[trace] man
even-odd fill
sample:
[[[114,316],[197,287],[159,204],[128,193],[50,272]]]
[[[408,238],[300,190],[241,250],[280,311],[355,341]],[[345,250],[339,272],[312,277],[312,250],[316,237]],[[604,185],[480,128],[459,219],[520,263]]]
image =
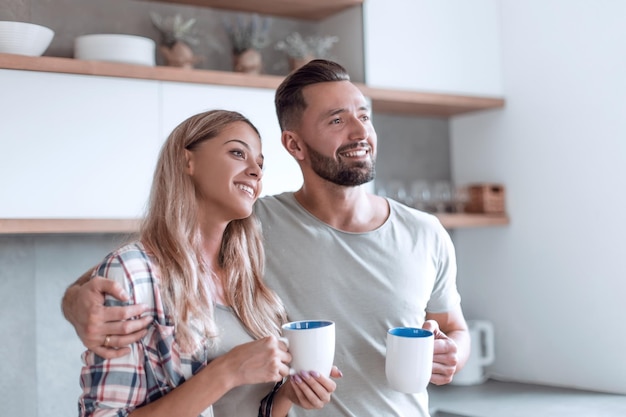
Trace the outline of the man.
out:
[[[448,234],[435,217],[367,192],[362,185],[374,179],[377,139],[371,120],[371,112],[362,93],[350,80],[344,68],[332,61],[314,60],[288,76],[277,89],[275,101],[284,147],[297,160],[305,181],[299,191],[261,198],[255,205],[255,212],[262,224],[266,250],[266,282],[284,301],[291,320],[308,319],[326,319],[335,321],[337,334],[335,363],[344,374],[331,400],[322,410],[291,410],[294,416],[428,416],[428,393],[406,394],[392,390],[387,383],[384,370],[386,330],[398,326],[422,327],[433,331],[436,337],[432,384],[447,384],[468,358],[470,341],[456,286],[456,263],[453,245]],[[102,308],[103,291],[122,298],[118,289],[99,279],[68,288],[64,302],[64,311],[87,347],[102,355],[122,355],[125,346],[141,337],[147,323],[141,320],[125,320],[142,313],[142,307]]]

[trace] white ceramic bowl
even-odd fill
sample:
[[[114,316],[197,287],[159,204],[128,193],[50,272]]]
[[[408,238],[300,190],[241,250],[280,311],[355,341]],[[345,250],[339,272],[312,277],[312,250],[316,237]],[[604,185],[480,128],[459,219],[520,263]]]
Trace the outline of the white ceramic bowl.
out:
[[[74,42],[74,56],[76,59],[89,60],[106,61],[151,66],[155,66],[155,42],[151,39],[134,35],[116,34],[90,34],[77,37]]]
[[[49,46],[54,36],[54,30],[40,25],[29,23],[13,21],[0,21],[0,53],[6,53],[33,56],[41,56]]]

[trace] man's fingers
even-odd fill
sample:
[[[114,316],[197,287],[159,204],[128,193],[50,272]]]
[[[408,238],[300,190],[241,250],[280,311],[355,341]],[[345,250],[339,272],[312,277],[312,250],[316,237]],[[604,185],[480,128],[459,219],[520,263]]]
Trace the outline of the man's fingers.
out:
[[[145,328],[141,328],[141,329],[137,331],[130,334],[118,335],[110,334],[107,346],[107,348],[115,348],[112,350],[128,349],[129,345],[138,341],[148,332]]]
[[[438,323],[434,320],[426,320],[422,326],[423,329],[428,330],[434,333],[436,338],[438,331],[439,333],[439,327]]]
[[[121,321],[113,321],[105,323],[101,330],[105,335],[118,336],[131,336],[131,339],[138,333],[146,329],[153,321],[153,317],[148,316],[136,319]]]
[[[90,282],[94,289],[102,293],[106,293],[121,301],[128,301],[128,295],[121,285],[117,282],[113,280],[108,279],[101,277],[96,277],[92,279],[91,278]]]
[[[134,305],[121,306],[117,306],[107,307],[101,312],[106,313],[106,320],[110,322],[119,321],[129,320],[135,317],[138,317],[148,310],[148,306],[141,304],[132,304]],[[123,334],[122,332],[114,334]]]
[[[91,349],[94,353],[106,359],[112,359],[116,358],[121,357],[130,353],[130,348],[127,347],[118,349],[108,348],[101,346]]]
[[[123,348],[137,341],[145,335],[147,327],[153,322],[153,316],[147,316],[141,318],[122,321],[110,321],[100,325],[86,326],[86,333],[79,335],[86,347],[103,357],[110,358],[112,353],[107,351],[111,348]],[[122,356],[114,352],[113,357]],[[106,309],[121,308],[129,308],[127,307],[115,307]],[[105,347],[105,341],[107,342]]]

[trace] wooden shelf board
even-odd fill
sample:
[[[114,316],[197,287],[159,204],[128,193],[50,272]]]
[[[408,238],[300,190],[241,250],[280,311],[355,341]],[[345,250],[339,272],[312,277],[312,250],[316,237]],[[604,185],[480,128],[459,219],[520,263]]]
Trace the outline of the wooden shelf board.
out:
[[[146,0],[172,3],[223,9],[233,11],[246,12],[315,21],[320,20],[335,14],[353,6],[361,6],[364,0],[317,0],[313,1],[309,0]]]
[[[364,94],[372,99],[372,107],[374,112],[399,114],[420,114],[434,116],[448,117],[460,114],[482,110],[495,109],[504,107],[505,102],[503,98],[497,97],[485,97],[430,93],[403,90],[383,89],[357,84]]]
[[[71,58],[53,57],[33,57],[9,54],[0,54],[0,68],[8,69],[38,71],[85,75],[108,76],[126,78],[193,83],[275,89],[280,83],[283,77],[268,75],[255,75],[233,72],[206,70],[193,70],[181,68],[164,66],[146,66],[112,62],[80,60]]]
[[[140,219],[0,219],[0,235],[25,234],[69,234],[132,233],[138,231]],[[447,229],[475,227],[498,226],[507,225],[509,221],[508,217],[503,215],[459,214],[435,214]]]
[[[38,71],[141,79],[232,86],[250,88],[259,88],[276,89],[284,77],[271,75],[255,75],[233,72],[193,69],[186,69],[163,66],[152,67],[119,63],[79,60],[70,58],[52,57],[32,57],[8,54],[0,54],[0,68],[7,69]],[[372,107],[374,112],[445,117],[471,112],[504,107],[504,98],[478,97],[383,89],[371,87],[357,83],[364,94],[372,99]]]
[[[487,214],[453,213],[435,213],[446,229],[468,228],[477,227],[500,226],[504,226],[510,223],[509,217],[505,214]]]
[[[100,233],[132,233],[137,231],[140,219],[0,219],[0,235],[15,234],[77,234]]]

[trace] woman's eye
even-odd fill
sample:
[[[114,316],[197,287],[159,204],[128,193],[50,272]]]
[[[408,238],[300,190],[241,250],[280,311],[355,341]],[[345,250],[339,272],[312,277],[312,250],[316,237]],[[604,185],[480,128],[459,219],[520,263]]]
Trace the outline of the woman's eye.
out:
[[[245,157],[245,153],[243,151],[239,150],[232,150],[231,153],[235,156],[240,158],[244,158]]]

